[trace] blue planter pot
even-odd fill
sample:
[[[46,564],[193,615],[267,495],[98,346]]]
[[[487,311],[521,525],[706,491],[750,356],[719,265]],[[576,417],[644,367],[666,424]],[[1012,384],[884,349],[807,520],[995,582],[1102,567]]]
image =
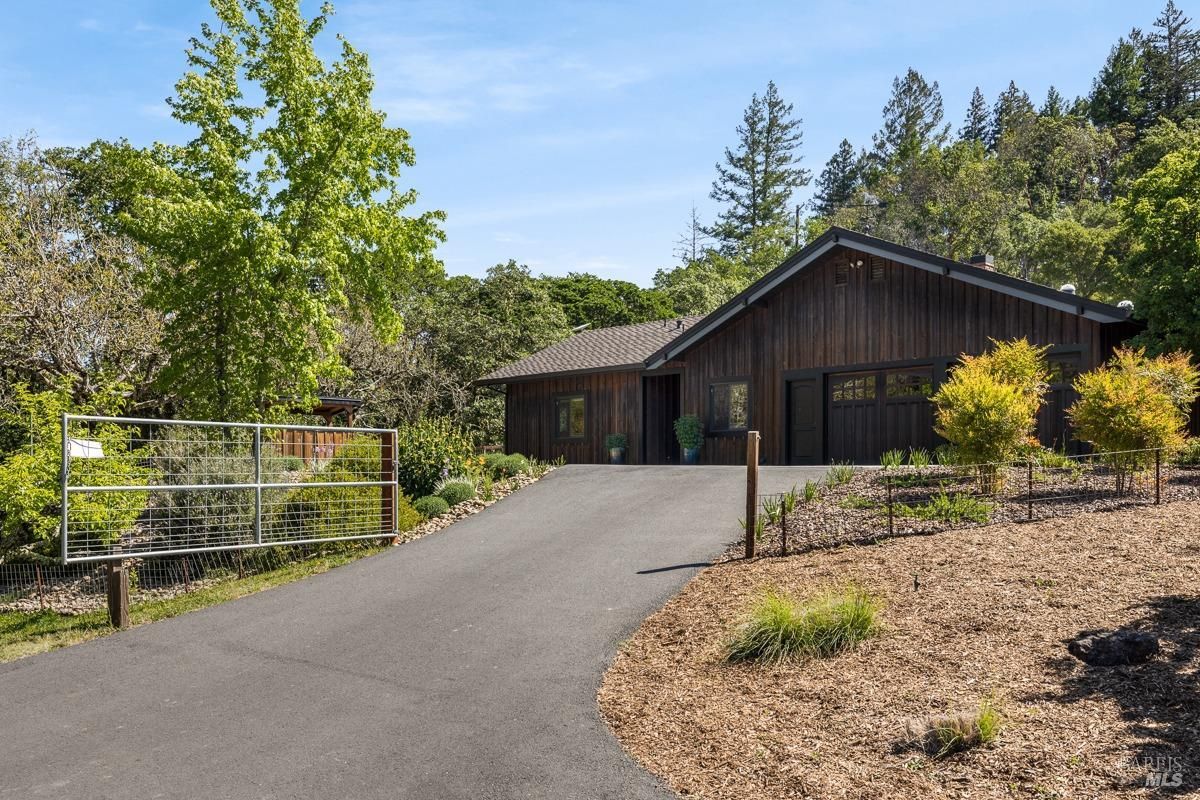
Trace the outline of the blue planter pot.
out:
[[[686,465],[697,465],[699,461],[700,447],[694,448],[683,448],[683,463]]]
[[[609,450],[610,456],[610,464],[617,465],[623,465],[625,462],[625,448],[613,448]]]

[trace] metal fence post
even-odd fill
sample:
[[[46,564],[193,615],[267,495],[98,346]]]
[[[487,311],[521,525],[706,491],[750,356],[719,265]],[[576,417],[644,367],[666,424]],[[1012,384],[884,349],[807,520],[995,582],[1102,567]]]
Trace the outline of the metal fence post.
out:
[[[1155,503],[1156,505],[1161,503],[1161,449],[1155,449]]]
[[[894,513],[893,490],[892,478],[890,472],[885,472],[885,481],[887,497],[888,533],[889,537],[894,536]]]
[[[747,460],[745,556],[747,559],[755,557],[755,537],[757,526],[758,499],[757,494],[758,479],[759,435],[758,431],[748,431],[747,436],[746,456]]]
[[[256,545],[262,545],[262,424],[256,424],[253,433],[255,502],[254,535]]]
[[[781,530],[781,555],[785,558],[788,554],[788,538],[787,515],[786,510],[781,510],[780,520]]]
[[[60,524],[60,545],[62,562],[66,565],[68,556],[68,486],[70,466],[70,454],[68,432],[68,415],[64,412],[61,417],[61,450],[60,489],[61,493],[60,504],[61,519]]]
[[[1027,519],[1033,520],[1033,462],[1030,458],[1027,462]]]

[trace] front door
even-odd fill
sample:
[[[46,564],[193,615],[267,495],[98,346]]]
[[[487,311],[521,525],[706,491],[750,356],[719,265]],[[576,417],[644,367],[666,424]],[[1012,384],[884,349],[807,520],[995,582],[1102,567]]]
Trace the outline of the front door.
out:
[[[674,422],[681,414],[680,374],[643,376],[643,429],[644,464],[677,464],[680,460],[679,448],[674,432]]]
[[[788,440],[788,463],[793,465],[820,464],[823,458],[823,442],[821,421],[822,401],[821,389],[823,381],[821,375],[788,381],[787,388]]]

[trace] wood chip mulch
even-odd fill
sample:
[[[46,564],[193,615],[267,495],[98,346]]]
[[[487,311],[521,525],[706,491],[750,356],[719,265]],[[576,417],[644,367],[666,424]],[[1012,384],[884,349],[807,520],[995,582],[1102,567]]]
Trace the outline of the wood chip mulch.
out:
[[[708,798],[1091,798],[1180,795],[1200,790],[1200,502],[1182,502],[1019,524],[1008,523],[752,561],[725,561],[705,569],[622,646],[600,689],[599,706],[627,751],[684,796]],[[855,581],[884,600],[882,635],[837,658],[772,667],[723,663],[722,648],[759,594],[769,586],[799,595]],[[907,723],[930,715],[975,710],[986,697],[999,704],[1005,724],[995,744],[936,760],[904,746]],[[1160,637],[1163,652],[1145,665],[1089,668],[1068,655],[1064,642],[1085,630],[1122,628],[1149,630]],[[1147,777],[1181,785],[1168,789],[1147,787]]]

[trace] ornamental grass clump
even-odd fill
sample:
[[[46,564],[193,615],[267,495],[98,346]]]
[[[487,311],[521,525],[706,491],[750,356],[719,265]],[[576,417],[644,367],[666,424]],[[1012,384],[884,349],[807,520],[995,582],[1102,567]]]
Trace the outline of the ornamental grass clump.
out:
[[[910,725],[908,734],[910,742],[936,760],[970,748],[992,743],[998,735],[1002,724],[1001,716],[995,705],[989,700],[984,700],[976,712],[931,717]]]
[[[953,445],[959,463],[973,464],[982,491],[993,493],[1001,488],[1003,476],[998,464],[1016,459],[1035,431],[1037,415],[1048,387],[1049,373],[1045,358],[1048,348],[1035,346],[1023,338],[1009,342],[992,341],[993,350],[978,356],[965,355],[931,399],[935,408],[935,431]]]
[[[827,591],[801,602],[775,590],[767,590],[752,609],[749,618],[739,629],[726,649],[726,660],[730,662],[752,661],[774,663],[797,659],[829,657],[845,651],[877,633],[880,627],[878,620],[881,605],[878,600],[858,586],[851,585],[845,588]]]

